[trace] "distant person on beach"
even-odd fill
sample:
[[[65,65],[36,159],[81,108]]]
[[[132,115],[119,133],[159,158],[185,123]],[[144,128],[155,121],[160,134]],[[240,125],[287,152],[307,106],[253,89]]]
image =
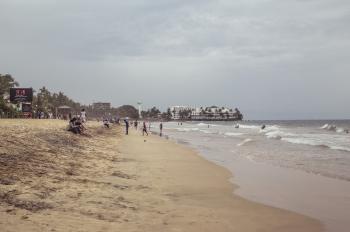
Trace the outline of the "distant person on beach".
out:
[[[80,135],[81,134],[85,131],[85,128],[80,118],[77,118],[76,123],[75,121],[75,125],[79,127],[80,131]]]
[[[77,119],[78,118],[73,117],[69,122],[69,127],[68,131],[70,131],[74,133],[75,134],[81,134],[81,128],[79,123]]]
[[[128,119],[126,119],[128,118],[124,119],[125,126],[126,132],[125,131],[126,135],[128,135],[129,125]]]
[[[105,128],[109,128],[109,121],[106,117],[104,120],[103,118],[103,124]]]
[[[145,133],[146,133],[148,137],[147,126],[145,120],[143,123],[143,128],[142,133],[143,137]]]
[[[82,121],[82,123],[85,123],[87,121],[86,117],[86,113],[85,109],[82,109],[80,115],[80,117]]]
[[[134,123],[134,127],[137,131],[138,127],[138,123],[137,119]]]
[[[161,121],[159,128],[160,126],[160,138],[162,135],[163,125]]]

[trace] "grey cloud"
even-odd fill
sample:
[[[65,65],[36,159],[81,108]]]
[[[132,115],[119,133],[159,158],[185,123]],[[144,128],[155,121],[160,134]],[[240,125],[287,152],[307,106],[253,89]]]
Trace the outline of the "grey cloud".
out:
[[[234,1],[226,0],[197,0],[193,1],[177,0],[166,1],[158,0],[105,1],[3,0],[0,4],[0,52],[0,73],[11,72],[22,84],[37,87],[44,84],[55,90],[63,90],[73,97],[86,103],[105,99],[115,104],[132,103],[141,98],[147,106],[158,105],[163,108],[172,104],[191,104],[195,105],[218,104],[241,107],[250,118],[281,118],[350,117],[350,110],[345,107],[350,98],[350,93],[345,86],[350,86],[349,73],[350,26],[350,2],[346,0],[238,0]],[[81,83],[81,91],[77,92],[71,80]],[[97,87],[96,96],[90,93]]]

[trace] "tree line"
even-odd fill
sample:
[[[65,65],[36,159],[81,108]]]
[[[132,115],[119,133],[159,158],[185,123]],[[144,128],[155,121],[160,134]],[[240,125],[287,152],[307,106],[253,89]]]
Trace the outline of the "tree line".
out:
[[[32,107],[33,111],[38,112],[43,112],[46,114],[50,113],[55,113],[57,107],[64,105],[71,107],[74,110],[79,111],[81,107],[81,104],[71,99],[62,92],[54,93],[50,92],[45,86],[40,88],[38,92],[34,91],[33,98]],[[18,87],[19,83],[9,74],[4,75],[0,74],[0,113],[5,114],[10,114],[14,116],[19,113],[17,109],[16,105],[11,104],[10,105],[8,101],[10,93],[10,88]]]
[[[137,120],[139,116],[138,110],[134,106],[126,105],[116,108],[111,108],[103,111],[94,109],[92,105],[83,105],[73,100],[67,96],[61,91],[57,93],[51,92],[44,86],[37,91],[33,91],[33,98],[32,107],[33,113],[43,112],[46,116],[50,113],[55,115],[59,106],[66,106],[70,107],[72,113],[78,114],[83,108],[87,112],[88,116],[96,118],[105,117],[129,117]],[[0,117],[6,115],[10,115],[14,117],[21,115],[16,105],[9,103],[10,88],[18,87],[19,83],[9,74],[4,75],[0,74]],[[166,112],[161,112],[156,106],[141,112],[141,117],[145,119],[155,120],[160,119],[169,121],[176,112],[172,112],[169,107]],[[222,110],[225,109],[216,107],[215,112],[211,111],[210,107],[204,108],[201,107],[199,115],[209,119],[214,119],[218,114],[222,119],[229,118],[229,113]],[[182,120],[192,120],[192,110],[186,109],[178,111],[179,119]],[[236,108],[234,113],[237,115],[237,119],[242,120],[243,116],[240,111]],[[230,110],[230,114],[232,114],[233,110]]]
[[[112,108],[102,112],[94,109],[92,105],[84,105],[71,99],[61,91],[57,93],[51,92],[44,86],[37,91],[34,90],[33,96],[32,107],[33,113],[42,112],[47,116],[50,112],[55,116],[57,108],[61,106],[67,106],[71,108],[72,114],[77,114],[82,110],[80,109],[85,109],[88,115],[92,117],[125,117],[138,118],[138,112],[136,108],[130,105],[124,105],[120,107],[116,108]],[[9,74],[4,75],[0,74],[0,116],[19,117],[20,113],[16,104],[10,104],[9,100],[10,92],[10,88],[18,87],[19,83]]]
[[[168,121],[171,120],[172,116],[172,114],[170,110],[170,108],[168,108],[166,112],[162,112],[157,108],[155,106],[145,111],[142,111],[141,114],[142,118],[147,119],[152,119],[157,120],[155,119],[160,119]]]

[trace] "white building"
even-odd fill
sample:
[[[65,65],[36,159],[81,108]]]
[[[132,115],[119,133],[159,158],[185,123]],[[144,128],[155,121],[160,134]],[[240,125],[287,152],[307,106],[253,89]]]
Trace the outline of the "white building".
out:
[[[173,106],[171,107],[170,108],[173,121],[174,120],[179,120],[180,118],[180,112],[183,111],[191,111],[191,113],[194,109],[192,107],[186,106]]]
[[[195,108],[187,106],[172,106],[174,107],[170,107],[172,118],[174,120],[184,119],[187,120],[215,120],[219,121],[226,120],[239,120],[239,119],[242,115],[238,112],[233,110],[226,107],[219,107],[215,106],[207,107],[203,107]],[[179,113],[181,112],[186,112],[185,114]]]

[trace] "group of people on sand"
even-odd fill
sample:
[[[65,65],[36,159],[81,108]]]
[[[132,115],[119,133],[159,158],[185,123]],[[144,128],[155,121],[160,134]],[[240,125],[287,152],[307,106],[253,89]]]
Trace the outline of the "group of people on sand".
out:
[[[86,129],[84,125],[87,121],[87,117],[85,109],[82,109],[80,115],[75,116],[70,118],[69,122],[68,131],[70,131],[75,134],[83,134]],[[128,117],[127,116],[124,120],[125,128],[125,134],[128,135],[129,133],[129,129],[130,125],[133,125],[135,130],[138,130],[139,126],[139,122],[137,120],[130,122]],[[142,136],[148,136],[151,128],[151,124],[150,122],[146,123],[147,122],[143,120],[141,129],[142,131]],[[103,118],[102,120],[104,128],[110,128],[110,122],[107,118]],[[163,132],[163,124],[164,123],[160,122],[159,127],[159,136],[162,136]],[[120,119],[116,120],[116,123],[119,124],[119,120]]]
[[[73,117],[69,122],[69,127],[68,131],[70,131],[74,133],[75,134],[82,134],[85,130],[85,126],[84,128],[83,121],[82,122],[81,118]]]
[[[125,134],[127,135],[129,134],[129,130],[130,124],[133,125],[135,130],[137,130],[139,129],[138,124],[139,126],[139,122],[136,120],[132,122],[129,122],[129,119],[127,118],[124,119],[125,129]],[[148,126],[145,120],[144,122],[143,120],[141,129],[142,131],[142,136],[149,135],[150,130],[151,126],[151,124],[149,121]],[[159,135],[162,136],[163,127],[163,123],[161,121],[159,125],[160,130]]]
[[[84,126],[84,122],[85,124],[87,120],[87,116],[85,110],[86,109],[82,109],[80,115],[76,116],[70,118],[69,122],[68,131],[70,131],[74,133],[75,134],[83,134],[83,133],[86,129]]]

